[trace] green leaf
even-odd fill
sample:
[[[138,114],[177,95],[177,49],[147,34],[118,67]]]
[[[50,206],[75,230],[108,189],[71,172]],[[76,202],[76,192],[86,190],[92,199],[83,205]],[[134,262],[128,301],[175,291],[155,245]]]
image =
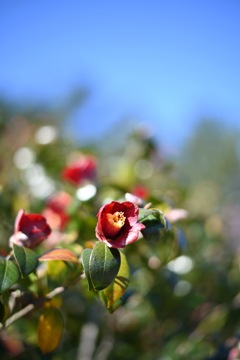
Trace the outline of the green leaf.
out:
[[[142,208],[144,209],[139,209],[139,216],[138,220],[145,225],[145,229],[141,230],[142,233],[146,240],[151,241],[160,239],[162,230],[169,230],[170,226],[166,218],[162,212],[160,210],[156,209],[146,209]]]
[[[156,222],[154,221],[160,222],[158,223],[162,225],[162,227],[168,230],[170,226],[166,218],[162,212],[160,210],[156,209],[150,209],[140,208],[139,211],[138,221],[144,223],[147,221],[151,222],[152,221]]]
[[[93,285],[91,279],[89,271],[90,262],[90,258],[91,256],[92,250],[88,248],[87,248],[83,250],[82,254],[82,258],[81,258],[85,274],[88,281],[89,290],[91,290],[93,289]]]
[[[90,258],[89,271],[92,284],[95,290],[101,290],[105,288],[111,284],[114,280],[119,270],[121,261],[120,254],[119,250],[115,248],[110,248],[106,246],[103,242],[97,242],[94,247],[91,254]]]
[[[2,293],[7,290],[18,281],[20,277],[20,273],[17,266],[10,260],[1,260],[0,263],[0,293]]]
[[[53,290],[55,287],[60,286],[68,286],[72,285],[78,281],[80,276],[81,275],[83,271],[83,267],[81,263],[79,262],[75,263],[75,262],[68,261],[70,262],[65,261],[58,260],[54,261],[48,261],[47,264],[47,275],[48,285],[49,291]]]
[[[206,336],[212,334],[210,333],[215,333],[224,327],[225,323],[226,323],[229,312],[229,309],[224,305],[218,305],[211,309],[211,311],[207,314],[206,314],[197,327],[194,332],[195,333],[202,336]]]
[[[56,349],[59,344],[60,343],[64,327],[64,323],[63,318],[60,312],[57,308],[53,307],[48,307],[50,308],[45,308],[40,316],[38,324],[38,338],[39,346],[41,350],[44,354],[51,352]]]
[[[1,301],[0,302],[0,323],[3,323],[5,315],[5,307]]]
[[[39,261],[43,261],[47,263],[47,271],[48,287],[49,291],[57,286],[68,286],[76,282],[79,278],[83,271],[83,266],[79,261],[77,256],[71,251],[67,249],[63,249],[53,249],[39,257]]]
[[[121,252],[120,251],[121,260],[121,264],[117,275],[114,281],[106,288],[99,293],[102,300],[106,306],[106,307],[110,313],[114,312],[121,304],[122,303],[122,299],[121,298],[127,288],[129,283],[129,279],[130,275],[129,268],[125,255]]]
[[[22,277],[29,275],[38,265],[38,257],[36,253],[32,250],[26,247],[20,246],[13,244],[13,251],[15,259],[21,273]]]
[[[11,312],[10,306],[11,306],[9,299],[10,297],[10,292],[5,292],[5,293],[1,295],[0,308],[0,321],[3,325],[5,323],[6,319],[10,316]]]

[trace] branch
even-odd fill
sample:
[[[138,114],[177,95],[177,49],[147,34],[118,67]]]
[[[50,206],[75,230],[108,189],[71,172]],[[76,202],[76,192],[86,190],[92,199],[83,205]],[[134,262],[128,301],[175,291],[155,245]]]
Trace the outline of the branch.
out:
[[[45,296],[36,300],[36,302],[29,304],[25,307],[19,311],[15,313],[6,320],[5,324],[1,324],[0,322],[0,331],[2,328],[6,328],[9,326],[14,322],[27,314],[36,308],[37,308],[40,306],[45,302],[51,299],[57,295],[63,292],[66,289],[63,287],[57,287],[57,288],[50,292]]]

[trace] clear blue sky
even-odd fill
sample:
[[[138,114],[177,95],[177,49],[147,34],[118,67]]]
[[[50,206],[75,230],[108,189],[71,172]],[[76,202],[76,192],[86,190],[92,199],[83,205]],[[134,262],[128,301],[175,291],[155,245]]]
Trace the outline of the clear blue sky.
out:
[[[29,99],[42,101],[46,100],[51,104],[55,104],[68,95],[74,86],[81,85],[90,87],[91,95],[83,108],[72,117],[70,123],[71,129],[81,137],[100,136],[116,121],[125,115],[132,116],[148,124],[151,130],[165,143],[174,144],[186,136],[196,120],[202,116],[211,116],[228,121],[233,124],[240,124],[240,0],[234,0],[102,0],[1,0],[0,5],[0,41],[1,51],[0,74],[0,94],[19,100]]]

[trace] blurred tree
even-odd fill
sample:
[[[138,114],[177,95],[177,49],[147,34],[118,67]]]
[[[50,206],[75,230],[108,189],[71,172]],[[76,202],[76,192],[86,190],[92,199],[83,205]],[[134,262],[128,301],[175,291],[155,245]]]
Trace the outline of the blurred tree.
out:
[[[240,133],[239,129],[231,129],[229,125],[226,123],[210,120],[200,121],[194,132],[184,146],[180,154],[181,159],[180,162],[181,166],[180,173],[183,176],[184,180],[192,183],[195,181],[211,180],[219,184],[224,192],[239,190],[240,185],[240,171],[239,140]]]

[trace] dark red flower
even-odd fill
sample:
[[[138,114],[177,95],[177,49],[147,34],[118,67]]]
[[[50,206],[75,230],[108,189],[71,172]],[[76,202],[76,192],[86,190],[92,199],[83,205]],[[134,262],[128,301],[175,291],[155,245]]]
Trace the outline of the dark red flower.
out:
[[[31,248],[35,247],[48,237],[51,232],[51,229],[47,222],[45,217],[39,214],[25,214],[25,210],[20,210],[17,215],[14,228],[14,233],[11,237],[9,242],[11,247],[13,243],[23,246]]]
[[[127,201],[122,203],[114,201],[110,203],[101,207],[97,215],[98,217],[98,222],[96,228],[96,237],[101,241],[105,243],[108,247],[119,248],[124,248],[125,246],[134,242],[138,239],[139,232],[146,227],[142,224],[137,222],[138,218],[139,210],[137,206],[131,202]]]
[[[95,178],[96,174],[96,161],[94,157],[90,155],[82,155],[78,160],[65,167],[62,173],[63,178],[68,181],[77,186],[81,184],[84,180],[92,180]]]
[[[67,193],[63,191],[55,193],[52,197],[51,197],[47,203],[46,207],[43,211],[42,214],[47,218],[48,222],[52,229],[54,229],[63,230],[69,220],[69,216],[68,215],[67,210],[70,205],[72,201],[72,197]]]

